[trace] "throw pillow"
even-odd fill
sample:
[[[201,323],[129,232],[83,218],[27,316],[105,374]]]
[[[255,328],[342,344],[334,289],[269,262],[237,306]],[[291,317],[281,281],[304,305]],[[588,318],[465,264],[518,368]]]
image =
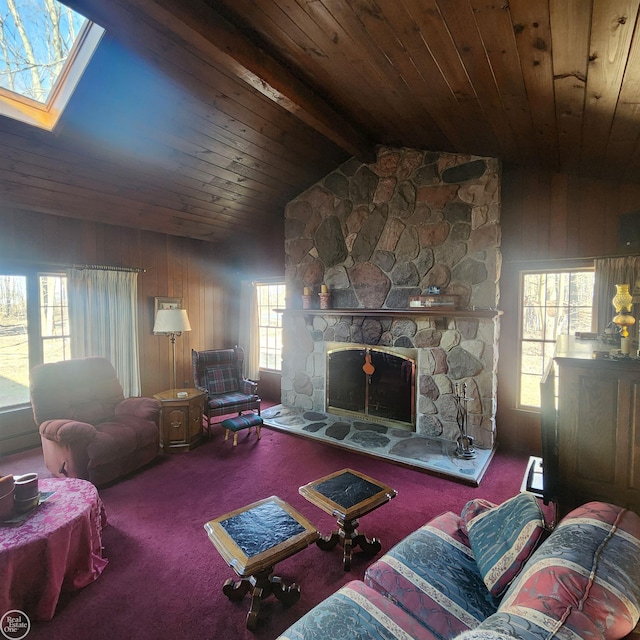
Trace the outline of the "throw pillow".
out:
[[[536,497],[529,493],[521,493],[498,506],[485,510],[466,523],[469,540],[479,570],[490,593],[495,596],[500,596],[519,573],[541,540],[545,531],[544,518]]]
[[[461,531],[468,537],[467,524],[481,514],[498,506],[496,504],[481,498],[476,498],[466,503],[461,512]]]

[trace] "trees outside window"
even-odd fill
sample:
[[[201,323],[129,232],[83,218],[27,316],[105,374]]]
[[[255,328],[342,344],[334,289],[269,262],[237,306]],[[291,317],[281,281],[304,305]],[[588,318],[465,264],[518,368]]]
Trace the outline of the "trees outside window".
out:
[[[540,381],[553,355],[557,337],[562,334],[573,335],[576,331],[587,332],[591,331],[594,287],[594,269],[581,270],[526,272],[521,273],[520,287],[521,295],[520,301],[519,372],[519,385],[518,404],[520,408],[540,408]]]
[[[0,409],[28,404],[30,400],[29,389],[29,370],[37,364],[62,360],[70,358],[68,312],[65,275],[50,273],[30,276],[22,274],[0,274]]]
[[[102,28],[56,0],[0,0],[0,114],[36,126],[51,130],[57,122],[99,42],[104,32]]]
[[[0,408],[29,402],[29,349],[27,303],[27,280],[26,276],[6,275],[0,275]]]
[[[62,72],[65,64],[86,21],[84,17],[55,0],[0,0],[0,86],[8,90],[43,104],[47,103],[49,96]]]
[[[42,355],[42,362],[55,362],[70,359],[70,339],[67,292],[67,279],[65,275],[44,274],[39,277],[40,304]]]
[[[286,305],[286,287],[284,283],[275,284],[256,284],[258,307],[259,351],[260,355],[259,368],[275,371],[281,371],[282,335],[282,314],[274,310],[278,308],[283,309]]]

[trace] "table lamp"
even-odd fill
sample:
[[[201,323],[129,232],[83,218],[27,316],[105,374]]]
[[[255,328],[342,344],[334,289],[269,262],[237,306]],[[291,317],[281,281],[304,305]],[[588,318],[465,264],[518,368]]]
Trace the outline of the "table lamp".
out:
[[[629,354],[631,347],[628,328],[636,322],[635,317],[630,313],[633,305],[633,299],[629,289],[629,285],[623,284],[616,284],[616,293],[612,301],[617,314],[612,319],[613,323],[620,327],[621,345],[621,350],[623,354]]]
[[[182,309],[161,309],[157,311],[154,326],[153,333],[160,333],[168,335],[170,337],[172,352],[172,389],[176,389],[176,371],[175,342],[176,336],[180,336],[182,332],[191,331],[191,328],[186,310]]]

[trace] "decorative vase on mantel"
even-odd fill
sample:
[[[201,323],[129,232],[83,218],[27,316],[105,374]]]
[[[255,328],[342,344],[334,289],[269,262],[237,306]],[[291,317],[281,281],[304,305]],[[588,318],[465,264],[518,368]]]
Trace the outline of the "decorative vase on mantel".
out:
[[[312,298],[311,291],[309,287],[304,287],[303,292],[302,299],[303,309],[307,310],[312,308]]]

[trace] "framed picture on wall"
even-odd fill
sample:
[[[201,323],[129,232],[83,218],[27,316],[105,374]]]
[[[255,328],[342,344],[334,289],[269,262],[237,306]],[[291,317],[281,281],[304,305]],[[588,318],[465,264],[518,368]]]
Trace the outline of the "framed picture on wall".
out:
[[[154,297],[154,325],[155,323],[155,319],[158,311],[162,309],[182,309],[183,299],[178,297]],[[161,332],[153,331],[154,335],[168,335],[164,332]]]

